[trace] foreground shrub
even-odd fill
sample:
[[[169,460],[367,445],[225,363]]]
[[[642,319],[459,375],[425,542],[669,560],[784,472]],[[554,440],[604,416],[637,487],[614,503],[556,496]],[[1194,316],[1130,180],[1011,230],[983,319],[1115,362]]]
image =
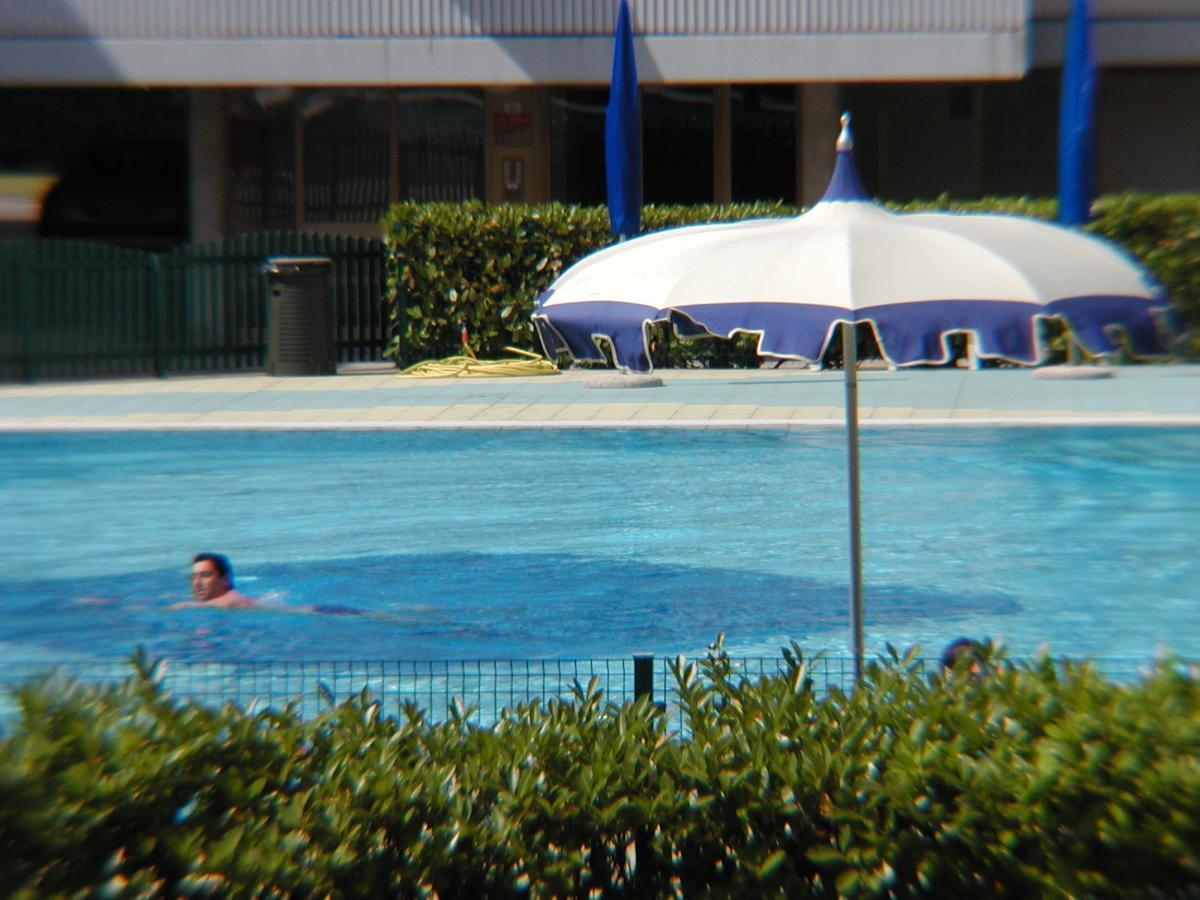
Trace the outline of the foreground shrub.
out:
[[[1133,686],[1109,683],[1087,665],[998,666],[983,678],[924,676],[910,656],[872,666],[854,692],[817,695],[796,647],[786,653],[782,674],[750,685],[739,680],[718,646],[703,663],[675,667],[685,731],[672,735],[663,712],[644,701],[614,707],[590,685],[569,702],[522,706],[488,729],[474,728],[463,710],[435,725],[410,707],[389,718],[366,695],[306,722],[291,711],[210,710],[165,697],[144,661],[129,683],[103,690],[67,689],[49,682],[20,690],[22,721],[0,744],[0,848],[8,892],[16,896],[418,896],[746,895],[827,896],[1194,896],[1200,886],[1200,693],[1195,679],[1164,663]]]
[[[474,349],[483,357],[501,357],[505,346],[541,351],[530,319],[536,299],[559,273],[582,257],[614,242],[605,207],[579,207],[560,204],[488,206],[478,202],[394,204],[383,221],[389,313],[395,336],[388,354],[402,364],[459,353],[460,324],[467,327]],[[1116,195],[1099,198],[1088,230],[1117,242],[1140,259],[1167,289],[1181,326],[1200,327],[1200,195]],[[656,366],[758,366],[753,339],[680,341],[664,326],[651,335]],[[779,203],[644,207],[643,230],[648,232],[679,225],[798,214],[798,209]],[[956,202],[947,198],[891,207],[898,210],[941,210],[1006,213],[1054,219],[1055,201],[1018,197]],[[1200,336],[1186,339],[1178,350],[1200,356]]]

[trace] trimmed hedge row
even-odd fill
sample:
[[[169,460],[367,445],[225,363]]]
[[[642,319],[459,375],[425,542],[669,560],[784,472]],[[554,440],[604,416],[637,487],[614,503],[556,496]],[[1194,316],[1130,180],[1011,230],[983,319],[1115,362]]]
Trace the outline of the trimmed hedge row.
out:
[[[382,224],[384,233],[387,299],[395,339],[387,354],[403,364],[460,353],[460,324],[467,327],[473,349],[482,357],[501,357],[506,345],[541,352],[530,317],[537,297],[564,268],[586,255],[613,242],[605,207],[578,207],[554,203],[538,206],[511,204],[490,206],[479,203],[404,203],[392,206]],[[647,232],[684,224],[786,215],[795,211],[781,204],[757,204],[645,207],[642,225]]]
[[[605,207],[497,205],[470,202],[458,204],[399,204],[392,207],[382,223],[386,253],[388,301],[395,338],[388,355],[403,364],[457,354],[460,348],[460,323],[467,327],[473,348],[483,357],[501,357],[505,346],[540,351],[530,318],[536,298],[561,271],[582,257],[613,242]],[[1119,195],[1098,198],[1089,230],[1118,242],[1139,258],[1168,289],[1183,325],[1200,326],[1200,195]],[[654,336],[656,365],[757,366],[752,340],[679,342],[664,328]],[[792,215],[800,211],[778,202],[719,206],[647,206],[642,213],[645,232],[694,223]],[[1011,213],[1053,219],[1056,201],[1025,198],[990,198],[974,202],[943,199],[892,207],[904,210],[930,209]],[[1192,338],[1179,349],[1193,356],[1200,356],[1200,338]]]
[[[1164,663],[1134,686],[1110,684],[1086,665],[997,666],[989,675],[923,676],[909,656],[870,666],[859,690],[816,695],[797,647],[785,652],[786,672],[755,684],[736,683],[718,642],[707,661],[675,668],[687,725],[686,737],[667,733],[664,715],[648,702],[610,706],[589,686],[572,701],[517,708],[491,729],[471,728],[463,711],[435,726],[410,707],[395,721],[365,696],[305,723],[291,712],[214,711],[172,701],[158,691],[145,661],[127,684],[97,693],[42,685],[21,690],[22,724],[0,744],[0,845],[9,896],[707,896],[1195,896],[1200,882],[1200,683]]]

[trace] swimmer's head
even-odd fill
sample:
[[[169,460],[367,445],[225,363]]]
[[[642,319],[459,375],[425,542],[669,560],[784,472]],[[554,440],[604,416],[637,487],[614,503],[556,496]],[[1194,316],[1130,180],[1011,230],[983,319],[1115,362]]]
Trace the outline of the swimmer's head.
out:
[[[232,567],[225,555],[214,553],[198,553],[193,560],[191,579],[192,593],[198,601],[209,601],[222,596],[234,588]]]
[[[985,668],[987,657],[985,646],[977,640],[961,637],[948,644],[944,650],[941,659],[942,672],[950,673],[961,667],[964,671],[974,674],[980,674]]]

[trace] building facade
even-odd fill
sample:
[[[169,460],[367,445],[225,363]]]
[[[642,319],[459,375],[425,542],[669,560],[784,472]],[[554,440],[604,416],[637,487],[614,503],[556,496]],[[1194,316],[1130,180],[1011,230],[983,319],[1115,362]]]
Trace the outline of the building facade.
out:
[[[63,174],[97,144],[150,135],[180,153],[187,176],[187,235],[196,240],[260,229],[299,228],[372,235],[388,203],[401,199],[603,203],[603,125],[617,0],[38,0],[0,0],[0,106],[10,133],[0,138],[0,170],[38,167]],[[1067,0],[631,0],[642,99],[643,177],[645,202],[772,200],[808,204],[818,197],[831,170],[838,113],[847,108],[854,115],[860,165],[867,188],[884,199],[1054,193],[1059,75]],[[1199,191],[1200,182],[1200,0],[1093,0],[1095,55],[1100,68],[1098,190]]]

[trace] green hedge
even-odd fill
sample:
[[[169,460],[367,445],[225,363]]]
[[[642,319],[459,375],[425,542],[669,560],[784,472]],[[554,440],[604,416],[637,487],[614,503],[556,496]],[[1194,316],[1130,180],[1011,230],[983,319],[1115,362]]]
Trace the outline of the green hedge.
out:
[[[786,653],[785,674],[753,684],[738,683],[718,644],[708,660],[676,670],[686,723],[684,736],[668,734],[665,715],[645,701],[613,707],[588,687],[572,701],[520,707],[490,729],[471,728],[461,711],[444,724],[429,724],[411,707],[392,720],[365,696],[305,723],[290,711],[254,713],[177,704],[160,694],[144,661],[128,684],[99,693],[40,685],[21,690],[22,722],[0,745],[0,849],[8,896],[826,896],[1195,896],[1200,882],[1200,684],[1165,663],[1134,685],[1113,685],[1085,665],[996,666],[988,675],[923,676],[909,656],[870,666],[859,690],[818,696],[796,647]]]
[[[383,222],[390,316],[396,336],[388,355],[403,364],[460,353],[460,322],[467,325],[473,349],[483,358],[502,357],[506,345],[541,352],[530,319],[536,297],[571,263],[613,242],[605,207],[568,206],[555,203],[538,206],[471,203],[399,204],[392,207]],[[727,206],[645,207],[642,226],[648,231],[694,223],[787,215],[793,211],[781,204],[739,204]]]
[[[486,358],[502,356],[505,345],[540,351],[530,319],[535,299],[563,269],[584,256],[613,242],[605,207],[499,205],[403,203],[392,207],[383,222],[390,315],[396,337],[388,354],[402,364],[459,353],[459,322],[466,323],[474,350]],[[1200,195],[1120,195],[1099,198],[1089,230],[1119,242],[1141,260],[1168,289],[1183,325],[1200,326]],[[654,335],[656,365],[757,366],[752,340],[679,342],[664,328]],[[778,203],[717,206],[647,206],[642,214],[645,232],[692,223],[797,214],[798,210]],[[1053,219],[1055,201],[1025,198],[993,198],[967,202],[943,199],[892,207],[905,210],[936,209],[1005,212]],[[1192,356],[1200,355],[1200,339],[1191,338],[1179,348]]]

